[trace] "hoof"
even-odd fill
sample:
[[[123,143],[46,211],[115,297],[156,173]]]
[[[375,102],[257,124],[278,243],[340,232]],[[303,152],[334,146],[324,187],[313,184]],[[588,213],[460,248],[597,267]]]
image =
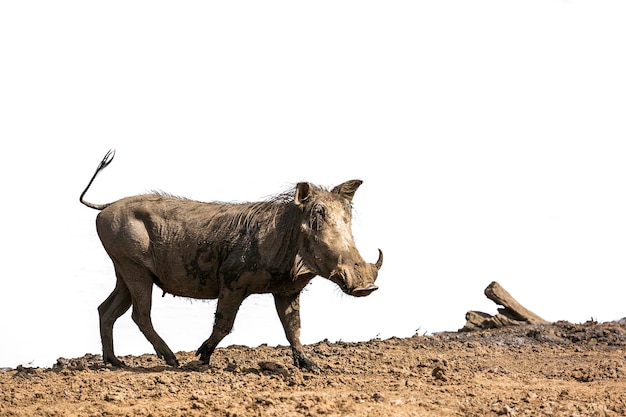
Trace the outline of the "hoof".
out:
[[[320,367],[316,363],[310,359],[303,353],[294,351],[294,365],[301,369],[310,371],[316,373],[321,373],[322,371]]]
[[[174,357],[172,358],[166,359],[166,363],[171,366],[175,368],[177,368],[180,366],[179,362],[176,357]]]
[[[209,364],[210,358],[214,350],[210,348],[204,343],[197,349],[196,354],[198,356],[200,356],[200,361],[206,365],[208,365]]]
[[[121,368],[128,368],[130,367],[116,357],[112,356],[113,357],[108,357],[104,358],[104,363],[108,363],[114,367]]]

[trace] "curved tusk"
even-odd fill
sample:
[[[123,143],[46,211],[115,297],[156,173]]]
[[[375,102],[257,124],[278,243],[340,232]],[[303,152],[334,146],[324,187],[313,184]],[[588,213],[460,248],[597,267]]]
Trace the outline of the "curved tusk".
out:
[[[378,248],[379,254],[379,256],[377,262],[376,261],[375,266],[378,270],[382,267],[383,261],[383,254],[381,250],[379,249]]]

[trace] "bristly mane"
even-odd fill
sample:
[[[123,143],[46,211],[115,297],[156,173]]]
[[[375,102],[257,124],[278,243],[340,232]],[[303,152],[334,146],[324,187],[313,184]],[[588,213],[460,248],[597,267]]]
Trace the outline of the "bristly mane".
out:
[[[160,190],[150,190],[146,192],[143,194],[148,195],[153,194],[165,197],[182,200],[187,201],[191,201],[193,200],[183,196],[173,194]]]
[[[211,204],[220,204],[226,206],[231,215],[228,227],[232,229],[243,229],[251,231],[260,223],[276,226],[279,215],[284,214],[287,207],[294,202],[295,194],[295,185],[289,189],[280,193],[268,196],[266,199],[254,202],[234,202],[212,201],[206,203]],[[191,199],[175,195],[160,190],[156,190],[149,193],[169,198],[179,199],[185,201],[198,201]],[[319,191],[328,191],[326,188],[311,184],[312,189]]]
[[[233,210],[233,216],[230,222],[230,226],[234,228],[244,228],[249,231],[255,227],[258,220],[264,219],[264,222],[269,220],[269,224],[275,226],[278,215],[284,213],[286,207],[293,203],[295,195],[295,186],[294,188],[268,197],[267,199],[255,202],[228,203]]]

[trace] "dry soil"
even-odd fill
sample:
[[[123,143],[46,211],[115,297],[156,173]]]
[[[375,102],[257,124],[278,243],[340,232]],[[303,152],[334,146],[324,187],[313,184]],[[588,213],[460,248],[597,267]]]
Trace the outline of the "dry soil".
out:
[[[322,369],[321,373],[304,372],[293,367],[289,348],[264,346],[253,348],[234,346],[217,349],[209,366],[201,364],[191,352],[179,352],[180,368],[171,368],[153,354],[123,357],[130,369],[116,369],[102,363],[99,354],[72,359],[60,358],[53,368],[18,368],[0,370],[0,416],[358,416],[626,416],[626,323],[580,323],[559,322],[548,326],[524,326],[473,332],[446,333],[355,343],[318,343],[305,348]]]

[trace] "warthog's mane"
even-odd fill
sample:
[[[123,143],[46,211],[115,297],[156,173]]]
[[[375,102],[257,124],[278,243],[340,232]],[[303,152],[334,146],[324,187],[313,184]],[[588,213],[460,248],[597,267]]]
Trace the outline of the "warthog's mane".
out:
[[[243,228],[249,231],[258,227],[260,222],[264,222],[272,227],[279,227],[278,217],[287,212],[286,208],[292,205],[294,201],[295,190],[290,190],[270,196],[264,200],[253,202],[237,202],[227,203],[232,209],[232,217],[229,226],[239,229]]]
[[[262,224],[271,227],[294,226],[296,218],[299,214],[299,210],[289,210],[293,205],[295,194],[295,185],[285,191],[269,196],[262,200],[253,202],[241,202],[233,201],[229,202],[219,201],[214,201],[204,202],[176,195],[161,191],[153,191],[149,194],[156,194],[165,197],[183,201],[192,201],[214,205],[220,205],[224,206],[224,212],[228,214],[229,222],[223,226],[228,226],[231,230],[246,230],[251,231],[258,228]],[[323,187],[311,184],[312,191],[329,191]],[[278,221],[280,217],[282,222]]]

